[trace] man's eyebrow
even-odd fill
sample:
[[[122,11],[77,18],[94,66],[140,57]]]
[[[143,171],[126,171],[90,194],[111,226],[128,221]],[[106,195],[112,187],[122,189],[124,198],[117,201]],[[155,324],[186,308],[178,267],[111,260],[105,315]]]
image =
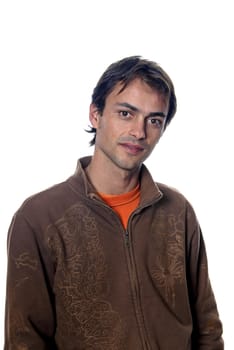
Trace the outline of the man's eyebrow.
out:
[[[135,106],[132,105],[126,102],[121,102],[123,103],[117,103],[116,105],[121,107],[125,107],[135,112],[140,112],[140,109]],[[166,118],[166,117],[165,113],[161,112],[150,112],[152,113],[148,113],[150,114],[146,116],[149,117],[155,117],[159,116],[165,118]]]
[[[165,113],[161,112],[152,112],[146,117],[157,117],[157,116],[161,117],[166,118],[166,117]]]
[[[126,102],[122,102],[124,103],[117,103],[116,105],[118,106],[125,107],[131,110],[136,112],[140,112],[140,111],[137,107],[130,104]]]

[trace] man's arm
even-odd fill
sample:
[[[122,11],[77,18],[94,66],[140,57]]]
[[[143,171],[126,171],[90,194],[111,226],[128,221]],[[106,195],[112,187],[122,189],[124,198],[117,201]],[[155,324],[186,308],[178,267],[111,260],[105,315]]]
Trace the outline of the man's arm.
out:
[[[11,224],[8,235],[8,260],[5,317],[5,341],[4,350],[34,349],[37,350],[56,349],[54,341],[55,323],[55,319],[53,307],[53,295],[47,268],[49,258],[43,248],[43,243],[40,238],[21,213],[17,213]]]
[[[188,251],[188,271],[189,275],[188,278],[190,290],[191,309],[192,311],[194,323],[193,346],[193,350],[223,350],[224,346],[222,336],[222,325],[219,316],[215,299],[210,282],[208,272],[207,256],[204,242],[199,225],[198,225],[192,236]]]

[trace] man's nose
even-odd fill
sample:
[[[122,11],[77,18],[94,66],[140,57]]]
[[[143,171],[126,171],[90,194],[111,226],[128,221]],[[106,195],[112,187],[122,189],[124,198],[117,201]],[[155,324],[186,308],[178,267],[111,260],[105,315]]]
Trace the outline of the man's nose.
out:
[[[145,139],[146,137],[146,128],[145,121],[140,119],[138,120],[136,120],[132,121],[132,123],[130,133],[133,136],[137,139]]]

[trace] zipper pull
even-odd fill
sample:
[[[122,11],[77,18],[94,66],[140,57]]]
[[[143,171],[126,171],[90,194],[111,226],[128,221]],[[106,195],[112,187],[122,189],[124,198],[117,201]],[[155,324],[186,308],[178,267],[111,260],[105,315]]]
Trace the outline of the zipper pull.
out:
[[[125,232],[125,242],[128,247],[129,245],[129,234],[127,230]]]

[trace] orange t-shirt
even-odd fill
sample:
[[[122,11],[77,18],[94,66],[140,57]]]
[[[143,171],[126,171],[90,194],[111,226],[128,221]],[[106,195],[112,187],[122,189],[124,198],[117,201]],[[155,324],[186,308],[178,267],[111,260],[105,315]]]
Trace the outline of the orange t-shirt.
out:
[[[117,195],[110,195],[102,193],[99,193],[100,197],[118,214],[125,229],[127,228],[127,225],[129,217],[134,210],[138,207],[140,199],[140,184],[139,184],[131,191],[123,194]]]

